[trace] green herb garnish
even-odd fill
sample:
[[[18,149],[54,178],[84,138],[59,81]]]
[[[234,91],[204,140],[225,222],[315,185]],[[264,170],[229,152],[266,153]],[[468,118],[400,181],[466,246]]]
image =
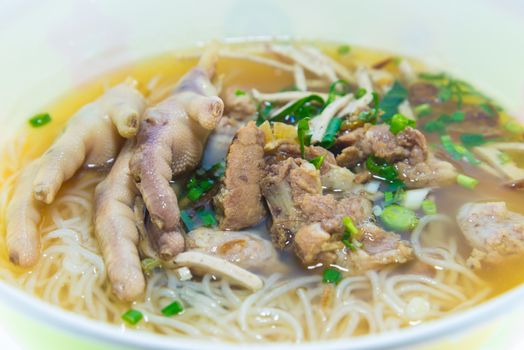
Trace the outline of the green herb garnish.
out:
[[[405,231],[413,229],[418,223],[418,219],[414,211],[396,204],[392,204],[384,208],[381,216],[380,217],[385,226],[390,229],[396,231]]]
[[[179,301],[175,301],[163,308],[161,311],[164,316],[169,317],[180,314],[184,311],[184,309],[182,305]]]
[[[299,121],[297,125],[297,135],[300,146],[301,156],[303,158],[305,158],[305,146],[309,146],[310,144],[311,135],[309,133],[309,124],[310,118],[306,118],[299,120]]]
[[[52,119],[49,113],[41,113],[43,114],[38,114],[29,119],[29,122],[32,127],[40,127],[45,125],[51,122],[53,120]]]
[[[394,115],[393,116],[390,121],[390,130],[393,134],[397,134],[402,131],[407,127],[416,127],[416,121],[410,119],[401,114],[398,113]]]
[[[139,311],[134,309],[130,309],[124,313],[121,317],[125,322],[131,325],[135,325],[139,323],[143,318],[143,314]]]
[[[338,284],[342,279],[342,275],[340,271],[333,268],[326,268],[323,272],[323,276],[322,280],[324,284],[325,283]]]
[[[349,45],[345,44],[344,45],[340,45],[337,50],[338,54],[340,55],[344,55],[348,54],[351,50],[351,47]]]
[[[308,117],[312,117],[318,114],[324,105],[324,100],[318,95],[309,95],[297,101],[288,107],[278,114],[271,118],[271,122],[285,122],[287,116],[293,115],[300,114],[300,111],[305,108],[308,110],[307,116],[302,114],[298,120]],[[309,108],[307,107],[316,104],[319,106],[316,108]]]
[[[469,148],[479,146],[487,142],[483,134],[467,133],[463,134],[462,133],[459,137],[461,141],[464,146]]]
[[[330,121],[320,144],[323,147],[328,149],[332,147],[334,145],[338,131],[339,131],[342,124],[342,119],[340,118],[335,117],[330,120]]]
[[[473,189],[477,186],[479,182],[478,180],[474,178],[463,174],[459,174],[456,179],[458,184],[465,188],[469,189]]]
[[[146,258],[142,260],[141,261],[141,266],[144,273],[149,273],[153,271],[156,268],[162,266],[161,261],[153,258]]]
[[[385,112],[381,117],[386,123],[391,118],[398,112],[398,107],[408,96],[408,91],[399,81],[395,81],[392,87],[385,95],[379,105],[380,109],[381,109]]]
[[[367,92],[368,91],[364,88],[361,87],[357,89],[355,93],[355,98],[358,99],[359,99],[364,96]]]
[[[317,170],[321,168],[323,163],[324,163],[325,157],[325,155],[321,155],[309,160],[310,163],[314,165]]]
[[[204,227],[212,227],[217,226],[217,222],[216,218],[214,214],[211,210],[202,209],[197,211],[197,214],[201,221]]]
[[[330,87],[327,100],[326,101],[323,108],[325,108],[336,99],[336,96],[341,96],[347,94],[347,91],[339,91],[336,89],[340,86],[345,87],[348,91],[349,87],[349,83],[347,81],[343,80],[337,80],[330,85]]]
[[[424,200],[422,203],[422,210],[424,214],[429,215],[433,215],[437,213],[437,207],[435,202],[431,200]]]
[[[424,103],[426,104],[421,104],[416,106],[414,109],[415,114],[420,118],[423,117],[430,115],[432,112],[432,108],[430,104]]]
[[[246,92],[245,91],[240,89],[236,89],[235,91],[235,95],[238,96],[242,96],[246,95]]]

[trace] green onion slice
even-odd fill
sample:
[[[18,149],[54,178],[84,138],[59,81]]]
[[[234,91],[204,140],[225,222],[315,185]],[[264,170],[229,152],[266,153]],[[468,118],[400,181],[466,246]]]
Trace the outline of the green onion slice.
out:
[[[179,301],[173,301],[173,302],[162,309],[161,311],[164,316],[169,317],[180,314],[184,311],[184,309],[182,305]]]
[[[323,276],[322,280],[324,284],[325,283],[338,284],[342,279],[342,275],[340,271],[333,268],[326,268],[323,272]]]
[[[134,309],[130,309],[124,313],[121,317],[125,322],[131,325],[135,325],[139,323],[143,318],[143,314],[139,311]]]
[[[52,119],[49,113],[40,113],[42,114],[38,114],[29,119],[29,122],[32,127],[40,127],[45,125],[51,122],[53,120]]]

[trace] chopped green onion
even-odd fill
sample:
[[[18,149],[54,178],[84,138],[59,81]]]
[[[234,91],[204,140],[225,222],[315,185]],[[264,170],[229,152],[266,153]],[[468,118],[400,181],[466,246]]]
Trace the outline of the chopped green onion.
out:
[[[419,117],[422,117],[430,115],[432,112],[432,108],[430,104],[424,103],[426,104],[421,104],[416,106],[414,109],[415,114]]]
[[[512,120],[505,123],[504,126],[505,129],[512,133],[519,134],[520,134],[524,133],[524,127],[519,123],[515,121]]]
[[[450,86],[448,85],[444,85],[446,86],[441,86],[439,89],[437,97],[441,102],[445,102],[450,100],[452,96],[453,92]]]
[[[202,188],[198,187],[193,187],[195,188],[191,188],[189,192],[187,194],[187,198],[194,202],[201,198],[204,192],[204,191]]]
[[[345,44],[344,45],[340,45],[337,50],[338,54],[340,55],[344,55],[348,54],[351,50],[351,47],[349,45]]]
[[[326,107],[335,100],[338,95],[344,94],[344,92],[341,93],[336,90],[339,85],[349,87],[349,83],[347,81],[343,80],[337,80],[330,85],[329,94],[328,92],[328,97],[324,105],[324,109]]]
[[[362,243],[355,239],[352,239],[351,235],[346,233],[345,233],[342,238],[341,240],[344,245],[348,248],[353,251],[356,251],[357,248],[361,248],[363,245]]]
[[[32,127],[40,127],[45,125],[51,122],[52,119],[49,113],[41,113],[43,114],[38,114],[29,119],[29,122]]]
[[[235,91],[235,95],[238,96],[242,96],[246,95],[246,92],[245,91],[240,89],[236,89]]]
[[[462,156],[455,148],[454,144],[450,136],[451,135],[441,135],[441,141],[444,148],[452,157],[452,158],[456,160],[461,160]]]
[[[423,128],[425,132],[432,133],[437,133],[441,134],[446,132],[446,128],[445,123],[438,119],[436,120],[432,120],[426,123]]]
[[[507,154],[507,153],[502,152],[498,153],[498,158],[499,164],[503,165],[508,163],[512,161],[511,157]]]
[[[461,141],[464,146],[469,148],[479,146],[487,142],[483,134],[467,133],[460,135],[460,137],[459,137]]]
[[[336,117],[331,119],[329,123],[323,138],[321,142],[321,146],[328,149],[332,147],[333,146],[335,142],[336,136],[342,124],[342,119]]]
[[[201,210],[197,211],[197,214],[201,220],[203,225],[206,227],[212,227],[217,225],[217,221],[215,216],[213,212],[209,210]]]
[[[437,209],[436,204],[434,201],[430,200],[424,200],[422,203],[422,211],[427,215],[433,215],[437,213]]]
[[[340,271],[333,268],[326,268],[323,272],[323,280],[322,278],[323,283],[325,283],[338,284],[342,279],[342,275]]]
[[[455,111],[455,112],[451,114],[450,118],[452,122],[461,122],[465,120],[465,113],[461,111]]]
[[[453,144],[456,151],[457,152],[471,164],[476,165],[477,165],[481,163],[481,161],[476,158],[473,153],[463,146],[458,144]]]
[[[143,314],[139,311],[134,309],[130,309],[124,313],[121,317],[124,321],[131,325],[135,325],[139,323],[143,318]]]
[[[145,273],[149,273],[153,271],[156,268],[161,266],[161,261],[153,258],[146,258],[141,261],[141,265],[142,269]]]
[[[361,87],[357,89],[355,93],[355,98],[358,99],[359,99],[364,96],[367,92],[368,91],[364,88]]]
[[[305,146],[307,146],[310,144],[309,125],[309,118],[300,119],[297,125],[297,135],[300,146],[300,149],[302,158],[305,158]]]
[[[276,122],[284,122],[286,117],[295,114],[299,110],[303,108],[306,104],[317,103],[321,106],[324,106],[324,100],[318,95],[313,94],[305,97],[299,100],[294,103],[272,118],[271,117],[271,121]],[[313,115],[310,116],[313,117]]]
[[[184,311],[184,309],[182,305],[179,301],[173,301],[173,302],[162,309],[161,311],[164,316],[169,317],[180,314]]]
[[[195,227],[195,223],[193,219],[188,212],[189,211],[183,210],[180,215],[181,219],[185,226],[187,231],[192,231]]]
[[[398,174],[394,166],[386,163],[386,162],[380,159],[370,156],[366,161],[366,165],[367,169],[374,175],[378,177],[383,180],[392,181],[398,178]]]
[[[322,156],[318,156],[308,161],[314,165],[316,169],[320,169],[321,168],[323,163],[325,159],[325,155],[320,155]]]
[[[267,101],[262,101],[264,102],[259,103],[257,107],[257,114],[256,125],[259,126],[267,120],[268,120],[270,115],[273,108],[273,104],[272,103]]]
[[[482,103],[478,105],[480,106],[479,107],[483,109],[488,115],[488,116],[492,117],[496,115],[496,111],[495,110],[492,106],[487,103]]]
[[[393,205],[386,206],[383,210],[381,217],[380,217],[385,226],[390,229],[396,231],[406,231],[414,228],[418,223],[418,219],[414,211],[396,204],[391,204]]]
[[[398,107],[408,96],[408,91],[399,81],[395,81],[392,87],[384,96],[379,106],[385,113],[380,117],[386,122],[395,115],[398,111]]]
[[[424,80],[441,80],[446,78],[446,77],[445,73],[441,72],[442,73],[435,73],[423,72],[419,74],[419,78],[423,79]]]
[[[347,232],[352,235],[357,235],[359,232],[359,230],[355,225],[351,217],[347,216],[342,219],[342,221],[344,226]]]
[[[459,174],[457,177],[457,183],[463,187],[466,188],[470,189],[474,189],[478,184],[479,182],[478,180],[474,178],[463,174]]]
[[[401,114],[398,113],[394,115],[393,116],[390,121],[390,131],[394,134],[396,134],[402,131],[407,127],[416,127],[416,123],[415,121],[408,118]]]
[[[387,206],[396,203],[400,202],[404,197],[405,193],[402,188],[399,188],[394,191],[388,191],[384,192],[384,206]]]

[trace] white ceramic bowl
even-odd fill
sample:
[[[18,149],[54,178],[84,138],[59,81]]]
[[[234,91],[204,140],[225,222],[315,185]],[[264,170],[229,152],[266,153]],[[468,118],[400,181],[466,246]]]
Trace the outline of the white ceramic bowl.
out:
[[[34,112],[71,88],[119,65],[145,57],[217,38],[284,37],[332,40],[379,48],[424,59],[431,64],[442,67],[474,83],[524,120],[524,7],[519,0],[490,1],[454,0],[427,1],[405,0],[390,1],[384,0],[353,1],[263,0],[123,1],[91,1],[28,0],[17,2],[0,2],[0,136],[0,140],[14,130]],[[144,333],[124,332],[120,328],[99,323],[62,311],[0,282],[0,320],[25,343],[42,350],[48,346],[81,349],[101,348],[200,349],[226,349],[243,347],[206,342],[202,339],[191,340],[162,337]],[[524,287],[519,287],[474,309],[437,321],[392,333],[313,344],[260,346],[266,349],[379,349],[419,345],[436,339],[439,349],[444,338],[454,334],[450,344],[458,344],[462,338],[472,341],[487,341],[488,335],[507,326],[511,317],[516,318],[515,312],[521,313]],[[505,315],[502,319],[494,323],[498,315]],[[249,345],[250,350],[259,345]]]

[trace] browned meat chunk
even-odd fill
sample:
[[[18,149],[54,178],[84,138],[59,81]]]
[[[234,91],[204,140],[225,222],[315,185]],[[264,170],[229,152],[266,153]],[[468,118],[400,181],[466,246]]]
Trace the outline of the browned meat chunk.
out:
[[[377,226],[371,223],[365,223],[360,226],[361,232],[359,240],[362,246],[353,251],[346,247],[344,245],[336,235],[331,235],[323,229],[321,225],[317,223],[302,227],[297,233],[295,239],[295,252],[305,265],[315,265],[321,263],[326,265],[334,264],[347,269],[352,273],[358,273],[392,264],[401,264],[413,259],[413,252],[409,242],[402,240],[400,236],[392,232],[388,232]]]
[[[458,174],[456,170],[452,164],[438,159],[431,154],[426,161],[411,165],[407,160],[405,161],[396,163],[397,171],[401,180],[405,183],[408,188],[418,188],[432,186],[442,186],[454,183]]]
[[[256,111],[256,104],[254,100],[248,92],[244,89],[240,88],[236,86],[232,86],[225,89],[221,96],[223,100],[225,108],[225,114],[235,119],[240,120],[244,120],[254,115]]]
[[[227,159],[225,176],[221,190],[214,199],[214,203],[220,223],[221,229],[239,230],[257,224],[262,220],[266,213],[262,200],[259,183],[263,175],[264,169],[264,135],[256,126],[254,122],[251,122],[238,131],[230,147]]]
[[[467,203],[460,209],[457,215],[457,221],[464,235],[473,248],[471,256],[466,263],[474,268],[481,268],[481,261],[490,264],[495,264],[509,257],[524,254],[524,215],[519,214],[508,210],[505,202],[489,202],[485,203]]]
[[[368,156],[373,155],[392,163],[406,159],[409,159],[412,164],[424,161],[427,155],[427,146],[425,138],[419,131],[410,127],[396,135],[391,133],[387,124],[381,124],[360,128],[339,137],[337,142],[348,146],[337,157],[337,163],[341,166],[348,167],[352,167],[366,160]]]
[[[350,194],[346,197],[338,200],[332,195],[323,195],[319,171],[315,169],[313,165],[301,159],[288,158],[284,161],[270,166],[267,176],[262,180],[261,187],[271,212],[273,220],[271,233],[275,243],[280,249],[292,244],[295,233],[304,225],[317,222],[321,223],[321,228],[331,234],[343,231],[342,218],[349,215],[356,223],[360,223],[371,218],[371,202],[359,194]]]
[[[322,190],[319,171],[309,162],[299,159],[288,158],[288,159],[278,163],[269,166],[268,173],[262,180],[260,186],[269,208],[272,215],[272,225],[270,229],[273,241],[278,248],[286,248],[293,240],[294,234],[307,220],[296,203],[300,202],[305,194],[317,195],[321,195]]]

